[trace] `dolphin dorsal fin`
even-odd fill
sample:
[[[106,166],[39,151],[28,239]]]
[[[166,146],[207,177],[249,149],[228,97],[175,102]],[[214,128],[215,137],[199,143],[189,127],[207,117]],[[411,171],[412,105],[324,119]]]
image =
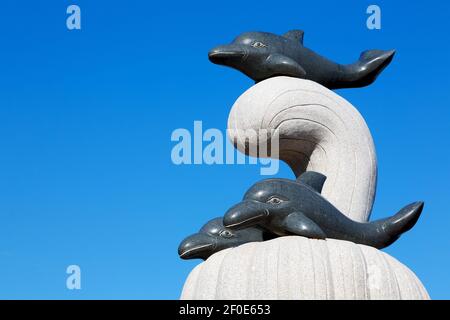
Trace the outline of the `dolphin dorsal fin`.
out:
[[[305,184],[309,186],[319,193],[321,193],[322,189],[327,177],[324,175],[320,173],[312,171],[308,171],[300,175],[297,179],[298,182]]]
[[[299,41],[303,46],[304,31],[300,30],[291,30],[287,32],[286,32],[283,36],[290,39],[297,41]]]

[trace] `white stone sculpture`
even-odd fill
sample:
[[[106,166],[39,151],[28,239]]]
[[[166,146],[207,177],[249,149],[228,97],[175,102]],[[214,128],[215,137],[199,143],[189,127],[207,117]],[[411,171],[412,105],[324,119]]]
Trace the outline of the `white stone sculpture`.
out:
[[[191,272],[184,286],[180,299],[232,299],[236,300],[271,299],[356,299],[360,300],[389,299],[417,300],[429,299],[427,292],[419,280],[412,271],[392,257],[374,248],[345,241],[331,239],[323,240],[309,239],[297,236],[289,236],[263,242],[248,243],[236,248],[222,250],[200,264]]]
[[[297,177],[305,171],[317,171],[328,177],[321,194],[343,213],[353,220],[364,222],[369,220],[375,196],[377,176],[377,162],[374,144],[369,130],[362,116],[348,101],[319,84],[308,80],[286,77],[275,77],[258,83],[242,94],[237,100],[231,110],[228,121],[229,137],[239,150],[253,156],[262,156],[257,153],[258,148],[265,145],[267,139],[255,140],[247,134],[254,132],[271,132],[276,129],[279,140],[279,159],[287,162]],[[287,236],[263,242],[247,243],[235,248],[219,251],[197,266],[190,274],[183,288],[181,299],[404,299],[429,299],[427,291],[412,271],[389,255],[375,248],[335,239],[318,240],[295,236]]]
[[[312,81],[288,77],[276,77],[261,82],[251,87],[238,98],[231,110],[228,121],[228,128],[231,135],[229,140],[238,142],[236,146],[241,152],[245,152],[245,132],[278,129],[279,139],[279,158],[287,162],[297,176],[306,171],[318,171],[328,177],[321,194],[342,212],[354,220],[362,222],[368,221],[374,201],[377,177],[377,163],[375,149],[369,129],[359,112],[347,101],[332,91]],[[250,151],[257,150],[254,146],[249,146],[250,156],[258,156]]]

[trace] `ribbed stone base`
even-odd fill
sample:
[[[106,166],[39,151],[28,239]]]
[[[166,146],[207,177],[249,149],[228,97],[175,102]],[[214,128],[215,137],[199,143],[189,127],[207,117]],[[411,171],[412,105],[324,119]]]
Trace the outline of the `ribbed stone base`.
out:
[[[391,256],[374,248],[345,241],[331,239],[317,240],[295,236],[278,238],[270,241],[249,243],[236,248],[220,251],[196,267],[190,274],[184,286],[180,299],[344,299],[429,299],[429,295],[420,281],[411,270]]]

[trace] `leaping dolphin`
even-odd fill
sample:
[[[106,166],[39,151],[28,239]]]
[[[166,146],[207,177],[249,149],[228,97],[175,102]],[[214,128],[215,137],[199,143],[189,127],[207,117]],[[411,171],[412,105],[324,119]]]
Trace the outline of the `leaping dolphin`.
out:
[[[374,247],[380,249],[388,246],[398,239],[400,235],[413,227],[421,214],[424,204],[423,202],[415,202],[403,208],[395,215],[388,218],[366,223],[362,223],[351,220],[343,214],[320,194],[326,177],[319,173],[313,172],[306,172],[296,180],[282,179],[267,179],[254,184],[245,194],[243,201],[231,208],[225,215],[223,221],[224,226],[232,230],[238,230],[256,226],[260,227],[280,236],[289,235],[297,235],[320,239],[331,238],[349,241]]]
[[[331,61],[303,46],[303,40],[304,32],[300,30],[292,30],[281,36],[265,32],[247,32],[240,35],[230,44],[214,48],[209,53],[209,60],[214,63],[231,67],[240,71],[257,82],[276,76],[288,76],[312,80],[330,89],[365,87],[375,81],[377,77],[392,60],[396,50],[385,51],[381,50],[372,50],[364,51],[357,62],[347,65],[339,64]]]
[[[185,259],[197,259],[197,258],[205,260],[213,254],[224,249],[235,247],[248,242],[259,242],[275,238],[276,236],[256,226],[247,228],[240,230],[231,230],[223,226],[223,217],[210,220],[202,227],[199,232],[192,235],[183,240],[179,246],[178,251],[180,258]]]

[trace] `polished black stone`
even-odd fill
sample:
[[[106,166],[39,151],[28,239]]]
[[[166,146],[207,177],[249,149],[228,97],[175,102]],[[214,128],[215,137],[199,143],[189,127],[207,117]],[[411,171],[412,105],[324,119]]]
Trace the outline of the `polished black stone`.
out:
[[[355,243],[369,245],[380,249],[388,246],[398,239],[400,235],[413,227],[417,221],[423,209],[423,202],[415,202],[405,207],[393,216],[388,218],[366,223],[362,223],[351,220],[343,214],[320,194],[325,178],[322,174],[314,172],[306,172],[296,180],[280,179],[268,179],[256,183],[246,192],[243,201],[232,207],[224,216],[223,225],[231,230],[239,230],[256,226],[279,236],[296,235],[319,239],[331,238],[350,241]]]
[[[230,44],[217,47],[209,51],[209,59],[214,63],[231,67],[242,72],[257,82],[276,76],[288,76],[312,80],[330,89],[363,87],[371,84],[388,64],[392,61],[395,51],[371,50],[363,52],[357,62],[347,65],[339,64],[331,61],[303,46],[303,30],[292,30],[281,36],[265,32],[247,32],[240,35]]]
[[[179,256],[183,259],[195,259],[197,258],[206,260],[211,255],[221,250],[238,246],[245,243],[252,242],[259,242],[277,237],[276,236],[256,226],[247,228],[240,230],[231,230],[223,226],[223,217],[219,217],[211,220],[202,227],[199,232],[192,235],[183,240],[179,246],[178,250]]]

